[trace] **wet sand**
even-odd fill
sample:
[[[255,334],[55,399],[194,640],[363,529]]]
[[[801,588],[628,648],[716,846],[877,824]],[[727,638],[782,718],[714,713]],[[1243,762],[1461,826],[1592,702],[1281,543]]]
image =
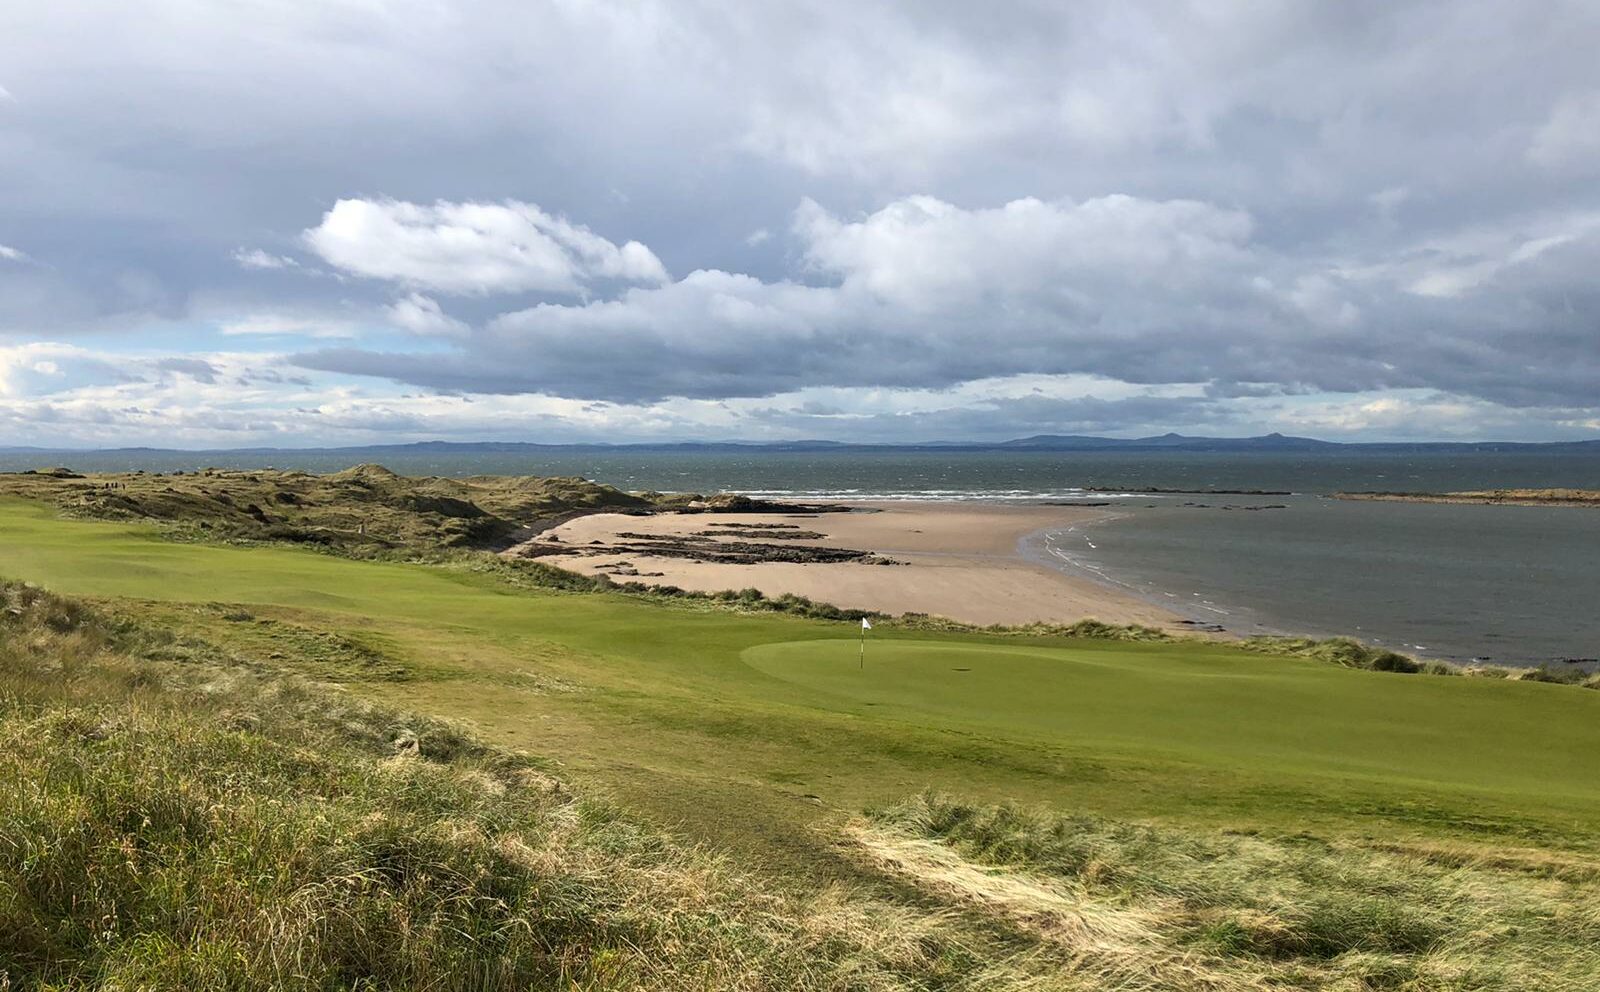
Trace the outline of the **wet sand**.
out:
[[[587,515],[540,535],[582,550],[573,554],[544,556],[542,561],[585,574],[609,573],[619,581],[636,581],[706,591],[755,587],[770,596],[790,593],[841,606],[891,613],[926,613],[977,624],[1070,623],[1087,617],[1118,624],[1137,623],[1174,631],[1190,631],[1182,616],[1104,584],[1030,561],[1018,549],[1023,538],[1043,529],[1067,527],[1105,518],[1106,512],[1093,508],[963,503],[849,503],[856,512],[803,515],[758,513],[740,514]],[[630,552],[612,554],[607,548],[639,541],[619,536],[625,532],[663,538],[682,538],[749,525],[789,527],[824,534],[821,538],[770,543],[865,550],[896,564],[879,564],[874,560],[831,563],[763,562],[747,564],[695,561]],[[743,540],[768,540],[754,531]]]

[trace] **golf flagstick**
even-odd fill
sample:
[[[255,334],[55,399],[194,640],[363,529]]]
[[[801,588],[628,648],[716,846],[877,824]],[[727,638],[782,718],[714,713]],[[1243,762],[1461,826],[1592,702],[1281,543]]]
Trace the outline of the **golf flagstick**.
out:
[[[858,667],[864,671],[865,634],[868,630],[872,629],[871,625],[868,619],[864,617],[861,620],[861,632],[860,653]]]

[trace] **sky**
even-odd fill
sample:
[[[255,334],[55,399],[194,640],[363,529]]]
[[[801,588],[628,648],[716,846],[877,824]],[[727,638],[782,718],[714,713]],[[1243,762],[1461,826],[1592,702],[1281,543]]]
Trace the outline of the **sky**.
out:
[[[909,0],[768,3],[366,0],[79,0],[0,6],[0,446],[294,447],[442,439],[558,442],[821,438],[851,441],[995,440],[1041,433],[1246,435],[1276,431],[1341,440],[1574,439],[1600,436],[1600,11],[1594,0],[1408,2]]]

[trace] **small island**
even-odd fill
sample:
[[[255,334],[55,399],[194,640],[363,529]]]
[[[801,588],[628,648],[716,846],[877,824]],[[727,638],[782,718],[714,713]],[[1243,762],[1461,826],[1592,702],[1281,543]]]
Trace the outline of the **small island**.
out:
[[[1332,494],[1337,499],[1427,503],[1482,504],[1529,506],[1559,506],[1600,507],[1600,490],[1590,490],[1563,488],[1545,489],[1503,489],[1436,493],[1416,492],[1339,492]]]

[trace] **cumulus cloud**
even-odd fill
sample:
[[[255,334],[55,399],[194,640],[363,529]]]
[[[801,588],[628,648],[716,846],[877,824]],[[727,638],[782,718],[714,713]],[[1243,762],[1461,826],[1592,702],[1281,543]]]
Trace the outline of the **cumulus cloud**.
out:
[[[668,280],[662,262],[645,246],[633,240],[619,246],[584,227],[546,213],[536,205],[515,201],[492,203],[440,201],[427,205],[392,200],[341,199],[325,215],[318,226],[303,232],[305,244],[328,263],[351,274],[450,293],[475,294],[532,291],[578,293],[584,285],[601,279],[650,284]]]
[[[632,403],[672,398],[754,397],[817,385],[941,388],[978,378],[1026,373],[1088,373],[1135,383],[1275,384],[1280,393],[1434,387],[1512,404],[1591,403],[1600,363],[1582,323],[1593,296],[1582,263],[1600,253],[1593,226],[1569,221],[1559,234],[1477,233],[1410,250],[1406,263],[1362,269],[1339,259],[1289,257],[1256,239],[1253,218],[1240,211],[1191,200],[1158,201],[1115,195],[1082,201],[1022,199],[992,208],[965,208],[928,196],[905,197],[865,216],[844,219],[807,200],[792,224],[809,282],[702,269],[663,286],[636,287],[610,299],[571,304],[546,303],[493,318],[449,355],[334,349],[299,354],[293,360],[309,368],[382,377],[435,388],[500,393],[540,393]],[[1468,285],[1493,279],[1503,294],[1491,305],[1464,298]],[[1543,354],[1505,330],[1537,319]]]
[[[816,270],[841,278],[844,285],[896,306],[923,313],[988,295],[1000,298],[1090,302],[1095,294],[1086,291],[1107,283],[1157,279],[1189,287],[1243,261],[1252,226],[1249,215],[1190,200],[1153,201],[1115,194],[1081,202],[1020,199],[992,209],[965,209],[924,194],[896,201],[858,221],[844,221],[808,199],[796,214],[793,228],[805,246],[805,259]]]
[[[318,369],[371,374],[442,388],[587,396],[625,402],[687,397],[761,396],[811,385],[942,387],[972,379],[1025,372],[1109,374],[1144,382],[1203,381],[1228,373],[1215,351],[1220,338],[1269,340],[1307,304],[1250,283],[1250,276],[1281,264],[1251,243],[1252,220],[1241,212],[1185,200],[1155,201],[1117,195],[1078,202],[1023,199],[990,209],[965,209],[927,195],[900,199],[862,218],[844,219],[807,200],[792,222],[807,271],[825,280],[818,284],[702,269],[666,286],[633,288],[614,299],[569,305],[545,304],[495,317],[453,356],[374,354],[350,349],[303,354],[295,360]],[[1338,289],[1330,282],[1317,287],[1317,306],[1338,311]]]

